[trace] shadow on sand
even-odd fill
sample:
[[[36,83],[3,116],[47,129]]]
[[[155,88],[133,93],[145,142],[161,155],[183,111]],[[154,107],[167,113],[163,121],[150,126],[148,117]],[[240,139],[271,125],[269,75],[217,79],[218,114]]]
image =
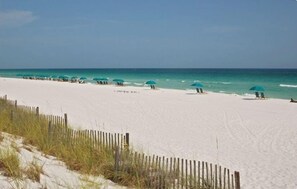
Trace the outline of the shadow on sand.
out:
[[[260,100],[262,99],[252,98],[241,98],[244,100]]]

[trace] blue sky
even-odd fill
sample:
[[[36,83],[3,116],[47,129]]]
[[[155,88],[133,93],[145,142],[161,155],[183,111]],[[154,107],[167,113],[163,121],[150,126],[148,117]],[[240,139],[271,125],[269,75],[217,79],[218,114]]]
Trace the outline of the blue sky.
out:
[[[90,0],[86,1],[78,0],[0,0],[0,68],[155,68],[297,68],[297,0],[256,0],[252,1],[230,0],[149,0]]]

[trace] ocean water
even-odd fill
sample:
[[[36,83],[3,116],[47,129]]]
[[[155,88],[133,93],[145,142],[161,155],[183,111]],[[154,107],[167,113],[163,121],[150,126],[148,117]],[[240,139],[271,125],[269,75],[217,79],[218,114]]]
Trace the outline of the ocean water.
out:
[[[69,76],[86,77],[88,78],[87,82],[94,83],[93,78],[96,77],[108,77],[112,82],[112,79],[119,78],[124,79],[127,85],[142,87],[147,80],[153,80],[157,82],[157,87],[162,88],[180,89],[183,90],[191,89],[191,84],[196,81],[202,83],[204,86],[204,90],[208,91],[232,94],[237,94],[242,95],[253,94],[253,91],[248,90],[255,85],[260,85],[264,87],[266,96],[272,98],[290,99],[291,98],[297,99],[297,69],[24,69],[14,70],[0,70],[0,77],[21,78],[20,74],[24,74],[56,76],[65,75]]]

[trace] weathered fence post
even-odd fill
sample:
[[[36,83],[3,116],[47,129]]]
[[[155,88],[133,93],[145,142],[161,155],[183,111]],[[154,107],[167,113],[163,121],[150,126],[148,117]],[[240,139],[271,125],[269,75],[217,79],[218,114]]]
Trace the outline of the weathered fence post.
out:
[[[115,151],[115,168],[114,166],[115,173],[115,180],[117,180],[119,168],[120,160],[120,155],[119,146],[116,146]]]
[[[52,131],[52,123],[50,119],[48,127],[48,135],[51,139]]]
[[[5,101],[7,101],[7,95],[5,95],[4,98]]]
[[[39,116],[39,107],[36,107],[36,116]]]
[[[64,116],[65,126],[67,126],[68,122],[67,117],[67,113],[65,113]]]
[[[17,100],[15,100],[15,108],[17,108]]]
[[[125,139],[126,141],[125,140],[127,148],[129,147],[129,133],[126,133],[125,135]]]
[[[235,181],[235,189],[240,189],[240,176],[239,172],[235,171],[234,173]]]
[[[115,148],[115,171],[117,172],[119,169],[119,163],[120,159],[119,148],[117,145]]]

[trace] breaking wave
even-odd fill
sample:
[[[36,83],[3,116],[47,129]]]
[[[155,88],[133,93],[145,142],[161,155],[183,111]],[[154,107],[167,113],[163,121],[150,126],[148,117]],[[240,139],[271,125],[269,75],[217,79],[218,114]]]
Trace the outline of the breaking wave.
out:
[[[134,83],[134,85],[139,86],[145,85],[142,83]]]
[[[221,84],[228,85],[232,83],[230,82],[225,82],[221,81],[223,82],[220,81],[218,82],[213,82],[213,83],[217,84]]]
[[[285,84],[281,84],[278,86],[283,87],[296,88],[297,88],[297,85],[289,85]]]

